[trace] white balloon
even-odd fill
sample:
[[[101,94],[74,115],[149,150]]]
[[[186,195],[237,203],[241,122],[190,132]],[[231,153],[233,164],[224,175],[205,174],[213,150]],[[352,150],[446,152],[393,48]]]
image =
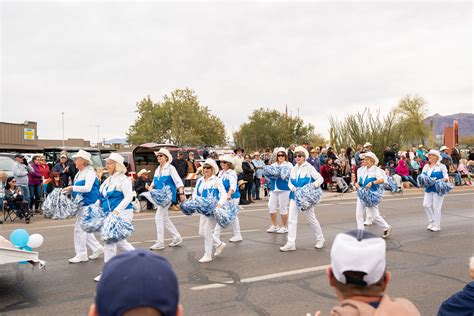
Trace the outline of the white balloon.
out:
[[[37,248],[41,246],[43,244],[44,240],[43,236],[39,234],[33,234],[29,236],[29,240],[28,241],[27,246],[31,248]]]

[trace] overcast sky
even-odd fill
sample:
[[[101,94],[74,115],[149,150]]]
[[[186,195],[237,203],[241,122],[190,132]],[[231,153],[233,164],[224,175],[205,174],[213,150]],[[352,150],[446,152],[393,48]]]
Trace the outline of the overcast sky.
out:
[[[367,107],[386,112],[407,94],[418,94],[426,99],[430,114],[439,113],[444,115],[462,112],[473,113],[473,28],[472,24],[473,8],[471,2],[273,2],[143,2],[121,1],[43,2],[1,1],[1,87],[0,121],[16,122],[37,121],[39,138],[61,139],[61,112],[65,112],[65,138],[84,138],[97,141],[96,125],[100,124],[100,138],[123,137],[135,118],[136,102],[148,95],[157,101],[174,89],[188,87],[196,91],[200,101],[223,120],[228,131],[238,128],[255,108],[266,107],[283,111],[286,103],[293,116],[297,114],[316,126],[316,131],[328,136],[328,117],[333,114],[342,119],[346,113],[353,113]]]

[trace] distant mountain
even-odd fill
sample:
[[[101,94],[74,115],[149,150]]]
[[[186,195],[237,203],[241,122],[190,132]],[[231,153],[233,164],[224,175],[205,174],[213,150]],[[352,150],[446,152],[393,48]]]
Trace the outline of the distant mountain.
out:
[[[444,116],[437,114],[430,116],[425,119],[425,124],[429,129],[430,121],[433,118],[434,128],[434,135],[442,135],[445,127],[452,126],[454,120],[457,120],[459,125],[459,136],[474,135],[474,113],[460,113]]]
[[[117,144],[121,144],[125,145],[129,143],[128,142],[127,138],[116,138],[109,140],[105,140],[104,144],[108,145]]]

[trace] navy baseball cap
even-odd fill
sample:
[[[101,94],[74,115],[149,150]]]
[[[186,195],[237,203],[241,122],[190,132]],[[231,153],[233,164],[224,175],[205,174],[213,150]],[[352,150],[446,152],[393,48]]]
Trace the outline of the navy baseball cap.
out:
[[[114,257],[105,264],[101,278],[97,285],[96,302],[97,312],[101,316],[121,315],[131,309],[139,307],[150,307],[155,308],[160,311],[163,316],[175,316],[176,314],[179,302],[179,289],[177,277],[168,261],[164,258],[149,251],[142,249],[135,250],[126,252]]]

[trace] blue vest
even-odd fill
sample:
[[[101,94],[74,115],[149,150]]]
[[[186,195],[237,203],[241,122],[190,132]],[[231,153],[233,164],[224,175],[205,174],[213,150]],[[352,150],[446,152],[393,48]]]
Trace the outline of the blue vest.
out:
[[[439,179],[443,179],[443,174],[441,170],[433,170],[430,177],[433,178]],[[425,188],[425,192],[428,193],[432,193],[436,192],[435,185],[433,184],[432,186]],[[422,173],[426,175],[427,177],[428,175],[427,171],[426,171]],[[438,166],[433,167],[439,169],[441,168]]]
[[[105,215],[106,215],[114,210],[121,203],[124,198],[124,196],[123,192],[115,190],[109,192],[107,192],[105,198],[102,193],[100,196],[102,207]],[[130,204],[125,208],[128,209],[133,209],[133,207],[132,203],[128,203]]]
[[[274,191],[277,186],[279,190],[285,191],[289,191],[288,181],[285,181],[279,177],[276,179],[271,179],[270,182],[270,191]]]
[[[303,177],[301,177],[297,176],[299,177],[295,179],[293,178],[290,179],[292,184],[297,188],[302,187],[307,184],[312,183],[315,181],[311,176]],[[294,200],[294,192],[291,192],[290,195],[290,199]]]
[[[227,178],[221,178],[226,192],[229,192],[230,188],[230,180]],[[235,189],[234,187],[234,192],[231,196],[232,199],[236,198],[240,198],[240,193],[238,187],[238,185],[237,184]]]
[[[203,181],[199,181],[199,183],[196,190],[197,195],[202,197],[205,198],[212,196],[217,200],[219,200],[219,190],[213,186],[212,188],[207,188],[203,189],[202,193],[199,192],[199,189],[202,184]]]
[[[95,178],[94,184],[89,192],[83,193],[76,192],[72,192],[72,197],[75,198],[78,194],[82,194],[83,199],[81,202],[82,205],[87,206],[96,202],[99,197],[99,191],[100,187],[98,178]],[[74,186],[85,186],[85,179],[81,179],[83,180],[79,180],[74,183]]]
[[[176,203],[176,186],[171,176],[172,175],[163,175],[158,178],[156,175],[153,179],[155,188],[155,189],[159,190],[163,189],[164,186],[169,186],[171,190],[172,194],[172,201]]]
[[[362,176],[359,180],[359,184],[360,186],[365,188],[365,187],[368,183],[378,180],[374,177],[366,177],[364,181],[363,182]],[[379,186],[379,184],[373,184],[370,188],[371,191],[377,191]]]

